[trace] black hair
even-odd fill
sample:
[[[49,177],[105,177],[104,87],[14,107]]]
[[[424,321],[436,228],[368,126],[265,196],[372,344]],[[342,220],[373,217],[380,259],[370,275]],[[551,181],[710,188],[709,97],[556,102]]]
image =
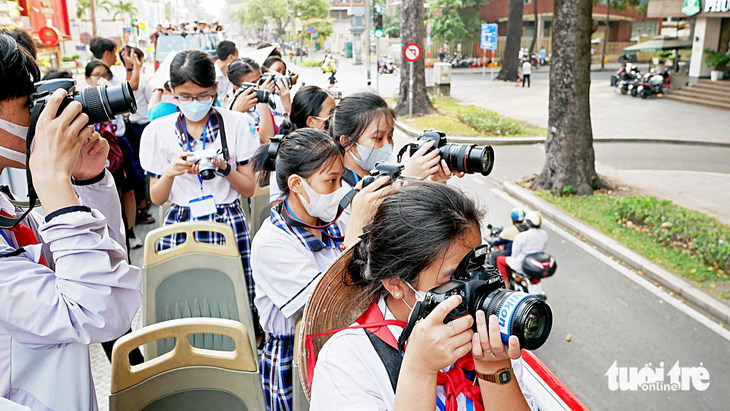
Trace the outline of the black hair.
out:
[[[34,82],[41,80],[40,69],[35,59],[27,49],[23,47],[11,36],[6,34],[0,33],[0,101],[5,101],[31,95],[33,89]]]
[[[288,196],[290,192],[287,181],[291,175],[296,174],[306,179],[310,177],[323,167],[327,169],[337,161],[343,161],[344,150],[325,133],[315,129],[305,128],[289,132],[288,127],[292,127],[290,123],[283,123],[279,130],[280,133],[287,133],[279,144],[278,150],[275,157],[275,163],[276,181],[284,196]],[[274,142],[260,146],[252,160],[254,171],[259,172],[259,183],[269,182],[269,174],[272,170],[266,166],[270,157],[269,150],[272,144],[278,144]]]
[[[228,40],[224,40],[219,43],[216,47],[216,52],[218,59],[222,60],[226,60],[229,56],[235,54],[236,50],[236,46],[234,42]]]
[[[262,42],[257,46],[257,50],[260,49],[273,46],[271,43],[267,42]],[[274,48],[271,52],[269,56],[276,56],[281,57],[281,54],[278,48]]]
[[[216,78],[214,62],[208,53],[198,50],[185,50],[177,54],[172,61],[170,68],[170,85],[174,88],[186,83],[191,82],[201,87],[207,88],[216,86]]]
[[[282,59],[280,56],[274,55],[273,56],[273,52],[264,62],[261,67],[266,70],[268,72],[271,66],[273,66],[275,63],[280,62],[284,65],[285,71],[286,69],[286,64]]]
[[[129,47],[129,50],[138,56],[139,60],[143,62],[144,58],[144,52],[140,49],[136,47]],[[124,48],[121,48],[119,52],[119,58],[122,63],[125,64],[125,59],[124,61],[123,54]]]
[[[14,39],[19,45],[27,50],[33,58],[35,60],[37,60],[37,48],[35,42],[30,34],[26,30],[18,28],[14,28],[16,29],[10,30],[4,29],[0,30],[0,33],[8,35]]]
[[[73,79],[72,73],[66,70],[62,71],[56,70],[51,70],[45,74],[42,79],[43,81],[47,80],[56,79]]]
[[[234,59],[227,67],[227,77],[232,83],[238,87],[240,87],[243,82],[243,78],[253,72],[261,73],[260,66],[252,59],[246,57]]]
[[[103,66],[107,71],[109,75],[109,79],[111,79],[113,75],[112,76],[112,72],[110,69],[103,61],[99,60],[91,60],[93,61],[89,62],[85,68],[85,77],[91,77],[91,73],[92,74],[94,69],[99,66]]]
[[[116,51],[117,45],[115,42],[110,39],[98,37],[93,37],[90,42],[90,49],[95,58],[101,59],[106,51],[109,51],[113,53]]]
[[[307,120],[309,116],[319,116],[323,104],[330,95],[328,91],[320,87],[313,85],[308,85],[303,87],[296,93],[292,102],[292,106],[290,118],[297,128],[303,128],[308,127]]]
[[[480,220],[484,214],[475,201],[459,189],[445,184],[426,182],[414,182],[397,189],[391,194],[385,197],[374,213],[372,220],[356,249],[348,269],[354,285],[363,287],[363,297],[372,300],[388,293],[381,281],[396,277],[416,287],[419,275],[438,259],[442,259],[452,244],[457,241],[464,241],[470,230],[474,228],[480,229]]]
[[[378,119],[383,115],[389,116],[395,120],[395,114],[392,108],[390,108],[385,100],[377,94],[369,92],[359,92],[348,96],[342,99],[336,108],[330,123],[330,130],[332,137],[339,143],[340,136],[346,136],[347,140],[343,147],[347,148],[356,143],[370,124]]]

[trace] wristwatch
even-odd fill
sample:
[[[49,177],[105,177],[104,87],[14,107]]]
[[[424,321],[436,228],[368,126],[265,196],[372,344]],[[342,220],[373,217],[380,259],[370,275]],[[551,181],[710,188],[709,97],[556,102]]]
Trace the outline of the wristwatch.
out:
[[[504,385],[509,383],[513,379],[514,375],[512,367],[507,367],[497,371],[496,373],[492,374],[484,374],[479,372],[475,370],[475,377],[473,383],[474,387],[479,385],[478,380],[481,379],[488,382],[494,383],[498,385]]]

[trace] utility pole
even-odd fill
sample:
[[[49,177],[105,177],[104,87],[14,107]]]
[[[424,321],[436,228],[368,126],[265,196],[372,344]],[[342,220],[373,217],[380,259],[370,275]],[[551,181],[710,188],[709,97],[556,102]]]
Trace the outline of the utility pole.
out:
[[[370,45],[371,45],[370,38],[370,0],[365,0],[365,28],[366,50],[367,82],[371,82],[371,76]]]
[[[611,0],[607,0],[607,9],[606,22],[606,26],[603,44],[601,62],[601,69],[605,69],[605,60],[606,46],[608,42],[610,33],[610,16],[611,4]]]

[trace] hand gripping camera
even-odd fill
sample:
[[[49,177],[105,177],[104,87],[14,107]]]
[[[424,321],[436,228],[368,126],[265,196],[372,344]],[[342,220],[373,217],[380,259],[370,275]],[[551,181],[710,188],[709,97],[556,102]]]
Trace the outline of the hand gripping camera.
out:
[[[199,168],[199,174],[203,180],[210,180],[214,178],[217,167],[212,162],[212,160],[222,155],[218,149],[206,149],[206,150],[191,152],[186,158],[186,160],[197,163]]]
[[[498,316],[502,341],[507,345],[510,334],[518,337],[521,348],[532,350],[539,348],[546,342],[552,328],[552,312],[546,302],[532,295],[505,289],[502,275],[493,267],[486,264],[489,245],[481,245],[470,252],[460,263],[454,272],[449,282],[428,291],[423,301],[417,303],[402,337],[399,341],[399,345],[404,344],[412,330],[411,324],[429,315],[437,305],[453,295],[461,295],[462,303],[445,317],[444,323],[465,315],[472,315],[475,319],[477,310],[483,310],[487,318],[493,314]],[[476,332],[476,321],[474,327]]]
[[[288,87],[291,88],[293,84],[291,76],[278,74],[279,73],[264,73],[258,82],[258,86],[260,86],[265,82],[266,82],[268,78],[273,78],[274,83],[275,82],[281,80],[282,80],[287,83]]]
[[[476,144],[447,143],[446,134],[440,131],[436,131],[429,129],[419,135],[416,143],[410,143],[401,148],[396,160],[400,163],[406,150],[410,147],[411,156],[412,154],[430,141],[435,141],[434,146],[427,151],[427,153],[435,149],[439,149],[442,160],[443,158],[451,170],[469,174],[480,173],[485,176],[490,174],[494,165],[494,152],[491,146],[478,147]]]
[[[267,103],[273,109],[275,108],[275,104],[274,100],[270,98],[270,94],[268,90],[262,90],[257,88],[258,84],[245,82],[241,86],[239,92],[235,96],[233,102],[235,103],[236,99],[244,92],[249,89],[253,87],[257,98],[257,103]],[[231,107],[234,106],[232,102]]]
[[[376,163],[376,164],[374,169],[370,171],[369,175],[363,178],[362,188],[366,187],[381,177],[386,176],[390,177],[390,181],[386,185],[392,184],[393,181],[401,176],[401,172],[403,171],[404,167],[403,165],[380,161]]]

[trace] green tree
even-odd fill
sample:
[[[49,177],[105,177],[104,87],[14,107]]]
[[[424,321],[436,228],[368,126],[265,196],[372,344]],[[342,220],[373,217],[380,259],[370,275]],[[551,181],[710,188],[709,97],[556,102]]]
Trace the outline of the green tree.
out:
[[[314,25],[316,27],[316,31],[322,39],[330,37],[333,34],[332,19],[322,18],[312,18],[307,20],[303,21],[303,27],[306,27],[310,25]]]
[[[90,0],[77,0],[76,17],[80,20],[84,20],[90,8]],[[104,0],[96,2],[97,8],[101,8],[108,12],[110,11],[111,2]]]
[[[321,19],[326,16],[329,9],[329,3],[325,0],[295,0],[294,2],[297,15],[299,17],[303,20],[317,19]]]
[[[431,19],[433,26],[434,39],[447,41],[453,43],[464,42],[479,36],[480,21],[478,8],[481,0],[431,0],[428,7],[432,10],[438,10]]]
[[[114,4],[111,4],[111,9],[114,11],[113,18],[115,21],[118,15],[122,15],[123,20],[125,14],[133,13],[137,13],[138,11],[135,6],[130,2],[128,3],[121,0]]]
[[[394,15],[386,14],[384,15],[383,24],[383,28],[385,35],[394,38],[400,37],[400,33],[401,17],[400,8],[396,8]]]
[[[282,25],[284,20],[288,15],[286,0],[268,0],[266,1],[250,1],[246,2],[241,17],[243,21],[244,25],[249,25],[254,27],[258,27],[270,22],[274,23],[281,32]]]

